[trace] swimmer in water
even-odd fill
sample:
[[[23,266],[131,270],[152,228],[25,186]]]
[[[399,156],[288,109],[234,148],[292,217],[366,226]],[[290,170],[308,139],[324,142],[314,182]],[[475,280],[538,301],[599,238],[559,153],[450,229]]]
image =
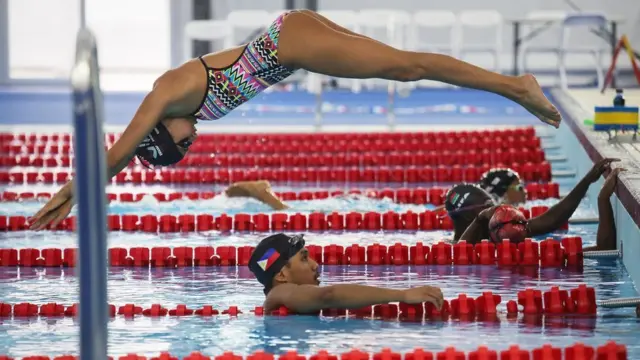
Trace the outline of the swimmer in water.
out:
[[[269,87],[280,82],[299,69],[334,77],[367,79],[374,78],[405,82],[426,79],[438,81],[458,86],[491,92],[516,102],[542,121],[557,128],[562,120],[560,114],[544,95],[535,77],[529,74],[521,76],[507,76],[488,71],[446,55],[400,50],[343,28],[309,9],[284,12],[268,28],[265,32],[247,44],[199,57],[166,72],[155,81],[153,88],[145,97],[131,121],[115,144],[107,151],[106,160],[109,179],[121,171],[136,156],[142,161],[155,166],[174,165],[182,159],[197,136],[195,126],[198,121],[218,120]],[[65,185],[47,204],[30,219],[30,229],[38,230],[57,225],[69,214],[74,203],[73,180]]]
[[[373,305],[400,302],[411,304],[430,302],[440,309],[444,301],[442,292],[439,287],[423,286],[406,289],[393,289],[353,284],[340,284],[325,286],[320,286],[318,265],[309,255],[302,235],[292,236],[280,233],[263,239],[256,247],[251,256],[248,266],[257,279],[264,287],[266,298],[264,302],[264,311],[269,313],[283,306],[296,313],[303,314],[316,313],[321,310],[330,308],[347,309],[355,309]]]
[[[483,239],[491,239],[489,228],[489,223],[499,205],[492,196],[478,185],[474,184],[461,184],[453,187],[445,196],[445,208],[453,221],[454,229],[454,242],[463,239],[472,244],[478,243]],[[544,213],[527,221],[525,237],[533,237],[546,234],[555,231],[568,221],[585,195],[590,185],[597,181],[603,173],[610,169],[610,164],[618,159],[605,158],[595,164],[592,168],[573,189],[570,193]]]
[[[512,169],[508,168],[497,168],[487,171],[482,175],[478,185],[492,196],[497,203],[516,205],[525,203],[527,194],[520,177],[518,173]]]
[[[626,169],[620,168],[615,168],[608,175],[598,196],[598,203],[599,215],[596,241],[596,245],[584,248],[583,251],[609,250],[616,250],[616,230],[610,198],[614,191],[617,183],[618,174]],[[497,207],[489,222],[489,233],[492,241],[496,243],[504,239],[508,239],[514,243],[522,242],[527,236],[527,228],[528,222],[523,213],[512,205],[503,204]]]
[[[518,173],[509,168],[495,168],[489,170],[482,175],[480,181],[476,184],[491,196],[495,204],[509,204],[514,205],[521,204],[526,202],[526,191]],[[446,209],[446,204],[435,208],[434,211],[438,211]]]

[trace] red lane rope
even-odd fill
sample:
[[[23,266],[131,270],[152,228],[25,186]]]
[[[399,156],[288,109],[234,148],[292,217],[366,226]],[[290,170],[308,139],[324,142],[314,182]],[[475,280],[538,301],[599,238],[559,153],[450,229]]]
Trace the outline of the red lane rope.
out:
[[[408,183],[423,183],[436,182],[445,183],[466,181],[475,182],[479,180],[481,175],[493,166],[486,164],[484,165],[421,167],[347,167],[293,168],[182,168],[155,170],[130,170],[121,172],[114,177],[115,183],[154,184],[164,183],[179,184],[227,184],[240,181],[263,180],[278,182],[322,182],[343,183],[347,182]],[[0,170],[0,183],[26,184],[49,183],[63,183],[69,181],[74,171],[50,170],[46,168],[32,171]],[[528,163],[522,164],[513,164],[509,166],[519,173],[524,181],[551,182],[551,166],[547,161],[539,164]],[[504,163],[496,166],[506,166]]]
[[[275,133],[253,134],[242,133],[230,134],[200,134],[198,139],[204,142],[229,143],[239,143],[246,142],[250,143],[269,142],[280,143],[294,141],[378,141],[391,140],[395,141],[428,140],[432,141],[446,139],[460,140],[465,139],[483,139],[488,137],[515,138],[523,137],[527,139],[537,138],[534,127],[521,127],[519,128],[499,130],[495,129],[463,131],[438,131],[416,132],[396,132],[392,133],[384,132],[352,133]],[[50,134],[20,133],[0,133],[0,142],[5,143],[15,143],[58,142],[69,143],[73,138],[72,134],[63,132]],[[120,133],[107,133],[104,138],[114,142]]]
[[[440,311],[431,303],[407,304],[402,302],[369,306],[358,309],[324,309],[317,315],[330,316],[348,316],[402,319],[418,320],[425,318],[432,318],[446,320],[450,318],[472,321],[497,320],[498,311],[497,307],[502,301],[502,297],[489,291],[476,298],[470,297],[463,293],[450,300],[445,300]],[[529,287],[517,292],[515,299],[507,301],[507,315],[515,316],[519,313],[527,315],[564,315],[569,314],[594,315],[598,312],[594,288],[581,284],[576,288],[562,290],[558,287],[552,287],[546,292]],[[233,316],[243,314],[287,316],[294,313],[285,307],[281,307],[270,314],[265,314],[263,307],[259,306],[249,311],[240,309],[236,306],[231,306],[225,310],[219,310],[210,305],[206,305],[199,309],[190,309],[184,304],[178,304],[175,308],[165,307],[160,304],[154,304],[148,308],[131,304],[127,304],[117,307],[110,303],[110,316],[122,315],[126,317],[132,317],[138,315],[155,317],[176,316],[210,316],[222,314]],[[9,304],[0,302],[0,317],[73,316],[77,316],[77,304],[66,306],[62,304],[52,303],[40,305],[29,303]]]
[[[378,199],[390,199],[397,203],[423,205],[421,204],[443,205],[444,195],[448,189],[443,187],[436,187],[424,188],[418,187],[413,189],[405,188],[393,189],[389,188],[377,189],[352,189],[348,190],[336,189],[331,189],[311,191],[298,191],[274,192],[278,197],[285,201],[326,199],[347,194],[356,194]],[[134,193],[124,192],[119,194],[107,193],[108,201],[131,202],[139,202],[146,196],[153,196],[158,202],[169,202],[179,200],[207,200],[213,198],[221,193],[209,192],[176,192]],[[526,185],[527,200],[542,200],[552,198],[559,198],[559,185],[555,183],[530,183]],[[38,193],[30,192],[16,192],[6,191],[0,194],[0,201],[27,201],[37,199],[49,200],[54,193],[42,192]]]
[[[252,215],[241,213],[231,216],[224,214],[215,217],[209,214],[155,215],[144,215],[128,214],[107,216],[107,223],[110,231],[140,231],[153,233],[218,231],[225,232],[233,232],[306,231],[322,232],[331,231],[396,231],[403,230],[414,231],[453,230],[452,219],[443,211],[432,211],[428,210],[420,213],[409,211],[402,213],[390,211],[384,213],[372,212],[361,213],[357,212],[342,213],[334,212],[328,214],[315,212],[308,215],[300,214],[273,213],[269,214],[260,213]],[[24,216],[0,216],[0,231],[21,231],[28,230],[28,219]],[[76,231],[76,218],[72,216],[65,219],[55,228],[49,230]],[[537,217],[549,209],[545,206],[535,206],[530,209],[519,208],[526,218]],[[559,230],[568,230],[568,223],[565,223]]]
[[[331,153],[326,152],[318,153],[310,153],[298,152],[290,154],[268,153],[259,154],[255,153],[226,154],[217,152],[202,154],[191,151],[176,167],[212,166],[219,167],[265,167],[272,168],[284,167],[365,166],[439,166],[497,164],[523,164],[528,163],[539,164],[545,161],[545,154],[542,149],[510,148],[504,151],[500,149],[492,149],[492,151],[460,150],[454,152],[446,151],[374,151]],[[11,155],[0,155],[0,166],[9,166],[66,167],[73,166],[74,157],[70,155],[43,155],[41,149],[35,149],[27,153]]]
[[[546,344],[540,347],[529,350],[522,349],[517,345],[512,345],[506,350],[492,350],[484,346],[479,346],[477,350],[466,352],[458,350],[451,345],[442,351],[429,351],[419,347],[409,352],[403,354],[394,352],[389,348],[383,348],[380,352],[370,353],[354,349],[346,353],[334,355],[322,350],[315,354],[308,357],[293,351],[289,351],[279,356],[262,351],[258,351],[244,357],[232,352],[226,352],[217,356],[206,356],[199,352],[193,352],[181,359],[186,360],[276,360],[338,360],[387,360],[431,360],[436,359],[441,360],[498,360],[498,355],[501,360],[535,359],[554,360],[571,360],[594,359],[603,360],[608,359],[627,360],[627,347],[623,344],[619,344],[614,341],[609,341],[603,345],[595,347],[578,342],[573,345],[562,348]],[[152,360],[178,360],[178,357],[174,356],[167,352],[161,352],[158,356],[148,358]],[[147,360],[147,357],[134,354],[117,357],[118,360]],[[55,360],[76,360],[80,357],[70,355],[64,355],[52,358]],[[46,356],[34,356],[32,357],[23,357],[22,360],[52,360]],[[14,360],[13,358],[0,356],[0,360]],[[109,357],[110,360],[115,358]]]
[[[550,238],[539,242],[528,239],[521,243],[515,244],[506,239],[497,244],[484,240],[474,245],[461,241],[452,245],[443,241],[428,247],[419,241],[416,245],[406,245],[399,243],[390,246],[375,244],[365,246],[354,244],[345,246],[334,244],[324,246],[307,245],[309,256],[322,265],[471,265],[527,266],[580,268],[583,264],[582,238],[578,237],[567,237],[559,241]],[[176,247],[161,246],[155,247],[109,248],[108,253],[110,267],[158,267],[247,266],[254,246],[199,246],[195,247],[185,246]],[[25,248],[19,249],[5,248],[0,250],[0,267],[75,267],[77,248],[47,248],[43,249]]]
[[[497,143],[489,139],[466,141],[450,141],[444,142],[440,140],[419,142],[415,141],[409,142],[386,141],[373,143],[369,142],[337,142],[327,141],[305,142],[271,143],[258,142],[254,143],[233,143],[223,144],[215,142],[204,142],[197,140],[190,148],[190,154],[240,154],[245,155],[271,154],[278,156],[297,154],[304,154],[310,156],[328,154],[336,155],[369,152],[382,153],[397,152],[402,153],[419,151],[425,155],[436,152],[442,155],[454,156],[462,153],[461,147],[467,153],[478,153],[481,158],[488,159],[491,153],[499,154],[516,152],[515,156],[529,156],[533,158],[544,156],[539,139],[521,139],[516,142],[499,142],[504,139],[496,138]],[[0,144],[0,154],[9,155],[64,155],[73,153],[73,149],[69,143],[48,142],[50,143]]]

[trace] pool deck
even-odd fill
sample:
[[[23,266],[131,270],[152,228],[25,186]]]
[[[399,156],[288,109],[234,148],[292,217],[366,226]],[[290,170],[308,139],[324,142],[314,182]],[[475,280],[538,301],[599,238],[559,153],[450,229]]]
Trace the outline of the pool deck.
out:
[[[596,162],[605,157],[621,159],[620,163],[614,163],[614,167],[623,166],[627,171],[620,175],[614,203],[614,208],[618,230],[618,246],[622,253],[624,263],[636,285],[640,286],[640,265],[637,260],[640,255],[640,193],[640,138],[633,141],[631,133],[621,134],[610,139],[606,133],[593,131],[591,127],[584,124],[584,119],[593,119],[595,106],[610,106],[615,93],[614,89],[608,89],[603,95],[597,89],[580,89],[565,91],[557,89],[551,91],[554,102],[560,106],[566,124],[577,138],[592,162]],[[626,105],[631,106],[640,105],[640,90],[625,90]],[[578,170],[577,176],[582,176],[589,170],[584,168]],[[628,213],[629,222],[625,221],[626,215],[620,212],[619,205]]]

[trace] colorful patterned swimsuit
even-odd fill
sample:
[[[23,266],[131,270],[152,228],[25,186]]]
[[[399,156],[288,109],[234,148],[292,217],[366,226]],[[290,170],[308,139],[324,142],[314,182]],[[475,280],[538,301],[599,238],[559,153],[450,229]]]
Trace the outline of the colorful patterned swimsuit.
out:
[[[207,70],[208,78],[208,87],[200,106],[193,116],[200,120],[215,120],[220,119],[245,102],[249,100],[267,88],[283,80],[295,71],[279,64],[277,51],[280,30],[284,17],[289,13],[282,13],[269,27],[264,33],[249,43],[236,61],[227,67],[219,69],[209,67],[200,56],[199,59]]]

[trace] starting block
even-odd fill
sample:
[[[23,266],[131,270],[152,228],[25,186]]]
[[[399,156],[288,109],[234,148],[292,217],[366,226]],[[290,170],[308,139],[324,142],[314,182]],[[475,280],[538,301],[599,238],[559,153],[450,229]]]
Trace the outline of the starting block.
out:
[[[595,108],[595,115],[593,129],[595,131],[609,131],[614,130],[615,132],[620,131],[633,131],[633,138],[635,141],[637,135],[639,120],[639,107],[621,106],[599,106]]]

